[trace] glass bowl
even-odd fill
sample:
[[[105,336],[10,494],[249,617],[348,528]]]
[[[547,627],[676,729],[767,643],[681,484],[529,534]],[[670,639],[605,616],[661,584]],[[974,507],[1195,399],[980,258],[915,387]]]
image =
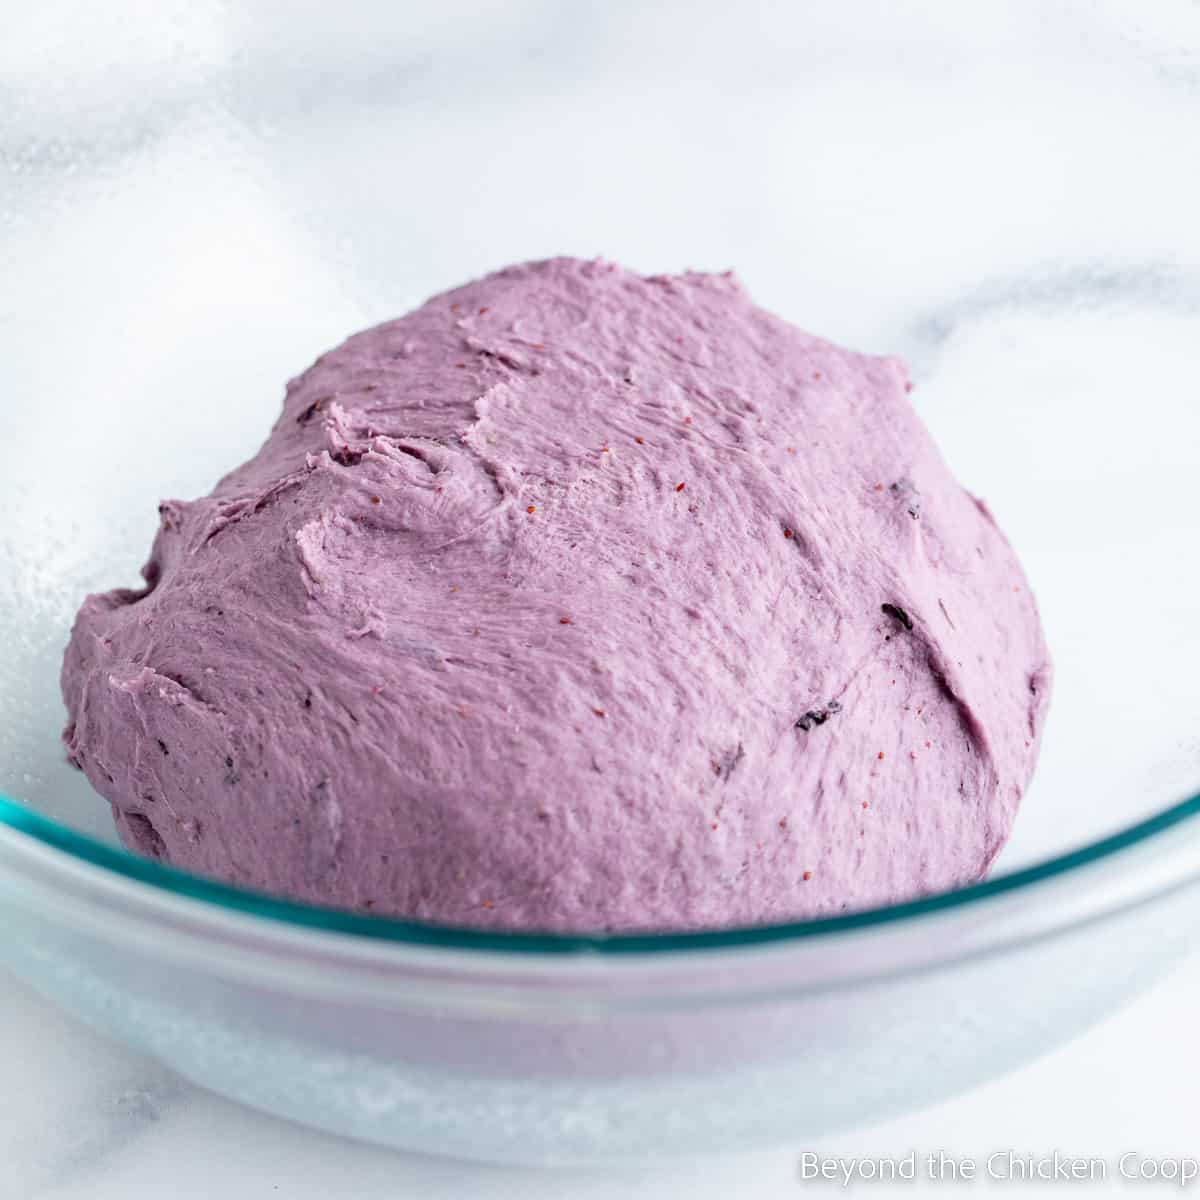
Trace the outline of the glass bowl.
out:
[[[0,958],[64,1008],[208,1087],[273,1113],[388,1146],[509,1162],[614,1162],[814,1136],[932,1102],[1020,1064],[1081,1031],[1155,979],[1196,941],[1200,904],[1200,764],[1197,722],[1200,413],[1190,392],[1200,328],[1200,176],[1191,7],[1163,5],[1148,30],[1132,6],[1052,4],[1020,11],[920,4],[864,22],[829,4],[779,11],[695,5],[684,11],[667,4],[563,13],[534,3],[449,17],[365,3],[353,25],[325,7],[167,2],[121,20],[83,4],[46,3],[14,23],[0,49],[0,264],[2,268],[0,492],[0,884]],[[196,496],[255,449],[278,411],[283,381],[341,336],[512,259],[600,252],[646,271],[735,266],[758,301],[837,341],[910,359],[917,404],[961,480],[988,500],[1036,586],[1058,674],[1040,767],[992,880],[897,907],[801,924],[690,935],[591,938],[485,934],[349,916],[233,890],[135,858],[117,847],[105,805],[62,759],[58,667],[71,619],[85,592],[136,583],[163,496]]]

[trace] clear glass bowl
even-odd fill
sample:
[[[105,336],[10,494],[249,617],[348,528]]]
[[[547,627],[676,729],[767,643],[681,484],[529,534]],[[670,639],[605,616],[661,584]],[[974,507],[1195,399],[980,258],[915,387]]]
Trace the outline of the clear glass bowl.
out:
[[[864,23],[833,5],[771,13],[689,5],[686,39],[670,5],[563,15],[556,5],[417,18],[407,6],[363,5],[353,27],[328,8],[196,3],[140,6],[127,22],[83,4],[47,3],[9,29],[0,51],[0,118],[3,420],[0,466],[0,793],[0,957],[65,1008],[214,1089],[271,1112],[386,1145],[504,1161],[607,1162],[813,1136],[937,1100],[1025,1061],[1084,1029],[1164,971],[1196,940],[1200,906],[1200,758],[1197,697],[1200,416],[1190,391],[1200,330],[1200,150],[1195,146],[1194,9],[1163,4],[1150,31],[1120,4],[1030,6],[984,28],[978,6],[917,6]],[[820,922],[715,934],[597,939],[485,935],[341,915],[241,893],[133,858],[116,845],[105,805],[61,759],[58,664],[81,595],[136,580],[163,495],[196,495],[257,446],[277,412],[282,381],[343,335],[510,259],[599,251],[644,270],[735,266],[757,299],[801,324],[860,348],[906,355],[919,381],[914,398],[961,479],[990,502],[1036,585],[1058,671],[1040,770],[994,878],[966,891]]]

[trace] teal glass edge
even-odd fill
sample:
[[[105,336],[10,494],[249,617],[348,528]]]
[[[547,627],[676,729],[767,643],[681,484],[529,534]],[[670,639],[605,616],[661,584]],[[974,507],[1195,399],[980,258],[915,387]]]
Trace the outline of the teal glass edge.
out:
[[[1200,815],[1200,798],[1198,794],[1116,834],[1026,868],[966,887],[897,905],[799,922],[690,933],[586,935],[482,931],[354,914],[281,899],[202,878],[139,857],[70,830],[0,794],[0,823],[52,848],[126,878],[225,909],[291,925],[422,947],[541,954],[597,953],[607,955],[713,950],[780,943],[881,926],[976,903],[1094,863]]]

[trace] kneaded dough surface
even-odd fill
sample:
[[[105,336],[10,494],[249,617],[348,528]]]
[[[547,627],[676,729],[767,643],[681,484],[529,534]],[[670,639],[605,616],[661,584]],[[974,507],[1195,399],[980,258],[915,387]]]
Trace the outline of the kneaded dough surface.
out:
[[[77,619],[63,669],[69,754],[111,804],[125,844],[186,869],[310,902],[462,925],[561,930],[691,929],[788,920],[893,902],[979,879],[1004,844],[1035,760],[1051,673],[1034,601],[1013,553],[985,506],[955,483],[915,412],[902,363],[841,350],[755,307],[731,274],[644,278],[606,263],[561,259],[513,267],[435,298],[410,315],[355,335],[288,385],[283,413],[260,451],[201,500],[164,502],[143,591],[89,596]]]

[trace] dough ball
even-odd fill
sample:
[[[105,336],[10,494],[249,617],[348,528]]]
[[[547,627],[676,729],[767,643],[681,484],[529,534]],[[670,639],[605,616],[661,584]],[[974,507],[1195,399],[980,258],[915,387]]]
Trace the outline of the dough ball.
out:
[[[76,621],[63,672],[69,754],[109,802],[128,847],[193,872],[317,904],[459,925],[566,931],[681,930],[792,920],[907,899],[980,879],[1004,843],[1034,765],[1051,673],[1034,601],[1014,554],[984,505],[954,482],[912,405],[902,364],[839,349],[755,307],[731,274],[643,278],[606,263],[562,259],[513,267],[433,299],[414,313],[353,336],[288,385],[283,413],[260,451],[199,500],[164,502],[143,591],[90,596]]]

